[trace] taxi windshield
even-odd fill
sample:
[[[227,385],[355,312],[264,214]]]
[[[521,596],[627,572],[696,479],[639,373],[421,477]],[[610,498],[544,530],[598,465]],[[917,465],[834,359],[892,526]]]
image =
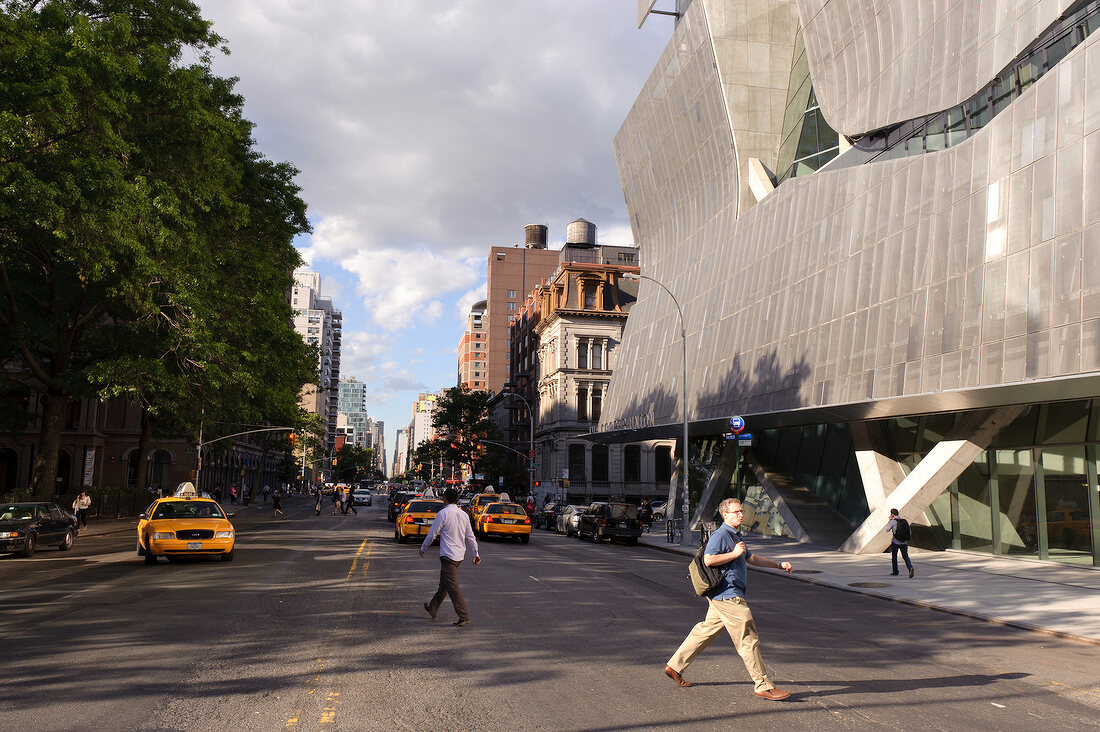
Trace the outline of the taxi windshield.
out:
[[[441,510],[444,504],[440,501],[411,501],[406,508],[407,512],[411,513],[422,512],[437,512]]]
[[[217,503],[210,501],[166,501],[159,504],[152,515],[152,519],[187,519],[226,518]]]
[[[487,507],[486,512],[492,514],[517,514],[524,515],[525,511],[523,508],[515,504],[495,504]]]

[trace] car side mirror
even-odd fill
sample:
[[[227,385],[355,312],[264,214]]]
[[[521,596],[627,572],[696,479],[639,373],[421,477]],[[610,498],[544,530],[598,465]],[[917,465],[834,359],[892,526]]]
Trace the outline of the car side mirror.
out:
[[[230,513],[226,514],[227,518],[233,518],[235,517],[235,513]]]
[[[143,520],[147,520],[148,518],[147,514],[143,513],[141,514],[140,514],[139,518]]]

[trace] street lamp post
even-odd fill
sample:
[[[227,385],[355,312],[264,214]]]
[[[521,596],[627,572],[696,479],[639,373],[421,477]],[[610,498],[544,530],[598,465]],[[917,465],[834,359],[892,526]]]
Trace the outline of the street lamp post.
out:
[[[673,301],[680,319],[682,348],[682,453],[681,457],[682,469],[682,478],[681,483],[682,497],[681,512],[683,519],[683,524],[681,534],[681,546],[687,546],[689,511],[689,453],[688,430],[687,373],[686,344],[686,333],[682,308],[673,293],[661,282],[651,277],[638,273],[623,273],[621,278],[631,280],[638,280],[643,279],[652,282],[666,292]]]
[[[528,410],[529,432],[529,449],[528,458],[529,488],[528,495],[534,496],[534,422],[534,412],[529,402],[521,395],[514,390],[516,383],[510,382],[503,385],[510,390],[506,394],[519,398],[524,403]]]

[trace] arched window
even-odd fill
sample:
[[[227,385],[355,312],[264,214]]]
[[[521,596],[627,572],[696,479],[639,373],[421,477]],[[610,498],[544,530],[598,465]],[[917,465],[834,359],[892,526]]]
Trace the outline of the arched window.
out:
[[[672,460],[671,447],[667,446],[659,446],[654,450],[655,460],[655,480],[659,483],[668,483],[672,475]]]

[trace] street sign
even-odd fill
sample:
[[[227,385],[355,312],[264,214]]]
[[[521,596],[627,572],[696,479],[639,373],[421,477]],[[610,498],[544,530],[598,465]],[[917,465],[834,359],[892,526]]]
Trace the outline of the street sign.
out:
[[[742,432],[745,426],[745,423],[743,418],[739,416],[732,416],[729,421],[729,429],[736,434]]]
[[[724,439],[727,441],[731,441],[737,439],[738,439],[738,435],[734,433],[730,432],[731,433],[724,433]]]
[[[738,436],[738,442],[739,446],[751,446],[752,442],[752,433],[745,433]]]

